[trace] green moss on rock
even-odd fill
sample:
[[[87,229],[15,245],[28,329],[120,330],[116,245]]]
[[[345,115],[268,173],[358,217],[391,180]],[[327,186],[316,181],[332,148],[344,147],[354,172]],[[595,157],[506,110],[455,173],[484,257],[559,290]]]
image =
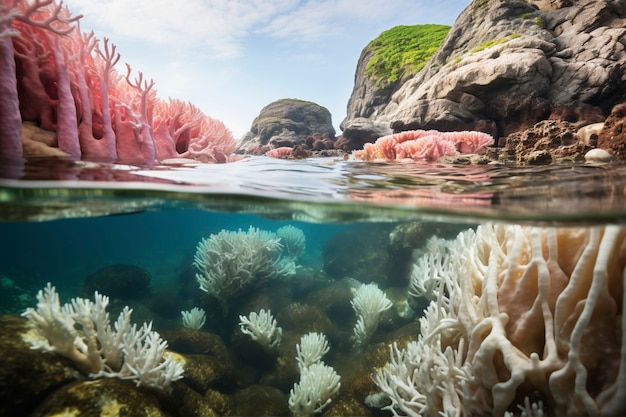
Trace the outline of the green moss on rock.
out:
[[[398,81],[404,74],[413,74],[419,72],[439,48],[450,30],[450,26],[433,24],[404,26],[397,26],[386,31],[370,42],[367,48],[373,52],[373,56],[367,64],[365,72],[366,76],[374,81],[379,87],[385,87]]]

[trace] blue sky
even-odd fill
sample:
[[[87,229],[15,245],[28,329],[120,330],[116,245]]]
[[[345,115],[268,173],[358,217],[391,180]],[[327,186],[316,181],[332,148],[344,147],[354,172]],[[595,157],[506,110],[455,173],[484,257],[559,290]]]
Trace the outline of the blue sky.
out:
[[[124,62],[143,72],[145,77],[154,79],[159,96],[163,98],[171,97],[192,102],[208,115],[224,122],[238,139],[248,130],[253,120],[264,106],[280,98],[296,98],[315,102],[330,109],[336,130],[345,116],[347,103],[352,90],[357,61],[363,47],[382,32],[394,26],[427,23],[452,24],[460,12],[469,4],[469,0],[369,0],[185,0],[178,2],[161,0],[65,0],[66,4],[74,15],[82,13],[81,32],[93,30],[99,39],[107,37],[117,46],[121,56],[118,71],[125,71]]]

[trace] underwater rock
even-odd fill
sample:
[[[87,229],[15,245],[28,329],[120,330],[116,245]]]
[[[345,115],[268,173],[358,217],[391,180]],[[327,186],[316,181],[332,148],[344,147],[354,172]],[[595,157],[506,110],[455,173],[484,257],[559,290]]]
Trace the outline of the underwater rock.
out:
[[[49,392],[65,384],[82,378],[81,374],[72,367],[72,361],[59,355],[42,353],[31,349],[29,344],[22,340],[22,335],[29,331],[27,321],[21,317],[2,315],[0,319],[0,355],[2,359],[2,365],[0,369],[0,416],[19,416],[28,415],[36,405],[32,398],[39,398]]]
[[[182,383],[173,383],[172,397],[177,409],[179,416],[191,416],[214,417],[232,415],[231,401],[229,397],[217,391],[209,390],[203,395],[195,391],[188,386]]]
[[[233,395],[234,407],[234,411],[233,415],[253,417],[254,416],[291,416],[288,406],[288,400],[287,395],[274,387],[263,385],[253,385],[237,392]]]
[[[168,417],[176,415],[173,405],[167,401],[167,397],[157,395],[155,392],[138,388],[131,382],[117,379],[100,379],[91,381],[79,381],[62,387],[48,395],[30,416],[34,417],[57,416],[63,415],[90,416],[104,415],[114,417]]]
[[[84,297],[92,298],[95,291],[112,298],[117,298],[125,300],[139,295],[147,288],[151,280],[151,276],[149,272],[137,266],[122,264],[116,264],[104,267],[92,274],[86,277],[82,293]]]
[[[188,354],[186,355],[180,355],[184,360],[184,364],[185,373],[182,381],[188,386],[198,393],[203,393],[210,388],[232,388],[236,386],[237,374],[240,370],[236,368],[232,361],[223,361],[214,356],[201,354]]]
[[[27,308],[35,304],[35,299],[31,293],[20,286],[13,280],[6,276],[0,275],[0,314],[20,314]]]

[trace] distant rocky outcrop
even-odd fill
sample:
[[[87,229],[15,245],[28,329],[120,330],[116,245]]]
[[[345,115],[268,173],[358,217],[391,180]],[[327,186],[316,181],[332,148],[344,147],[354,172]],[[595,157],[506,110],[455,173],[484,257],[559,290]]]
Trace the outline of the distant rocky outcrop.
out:
[[[353,92],[348,104],[348,115],[342,123],[344,146],[371,141],[388,130],[435,129],[444,131],[463,130],[481,130],[499,138],[530,128],[540,121],[550,119],[569,122],[576,128],[590,123],[603,122],[615,105],[626,101],[626,3],[622,0],[474,0],[459,16],[441,47],[421,71],[390,86],[381,87],[367,77],[366,67],[373,54],[368,48],[364,49],[358,64]]]
[[[254,120],[250,129],[243,137],[237,152],[252,154],[263,154],[269,150],[284,147],[291,147],[302,146],[310,150],[333,149],[335,137],[335,130],[333,126],[330,112],[324,107],[312,102],[295,99],[282,99],[271,103],[263,108],[260,113]]]

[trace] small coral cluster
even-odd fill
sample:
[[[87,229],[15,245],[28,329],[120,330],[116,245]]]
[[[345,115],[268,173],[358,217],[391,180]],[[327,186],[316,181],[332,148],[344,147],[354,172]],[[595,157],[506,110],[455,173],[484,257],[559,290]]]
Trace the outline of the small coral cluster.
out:
[[[56,132],[58,145],[61,150],[72,156],[111,161],[120,160],[149,164],[159,160],[177,157],[191,158],[205,162],[226,162],[236,146],[236,141],[223,123],[205,115],[195,105],[177,100],[162,101],[157,96],[153,81],[144,80],[141,72],[133,78],[130,65],[126,64],[125,74],[121,74],[114,68],[120,59],[115,47],[105,38],[101,43],[92,33],[82,33],[76,23],[81,16],[72,17],[67,9],[51,0],[8,0],[0,3],[0,121],[0,155],[22,156],[21,121],[33,121],[43,129]]]
[[[456,240],[448,242],[442,259],[428,257],[421,263],[432,262],[431,268],[424,271],[424,280],[438,282],[434,297],[420,322],[420,336],[402,349],[393,344],[390,363],[376,372],[373,380],[392,402],[386,408],[395,415],[426,416],[486,416],[519,415],[520,410],[528,416],[617,416],[626,415],[626,316],[623,312],[626,287],[626,228],[619,226],[568,228],[486,224],[459,234]],[[431,288],[430,283],[414,284],[412,288]],[[412,279],[421,279],[415,271]]]
[[[475,131],[443,132],[432,130],[412,130],[378,138],[375,143],[367,143],[362,150],[353,151],[353,157],[367,161],[384,160],[394,160],[411,159],[415,161],[427,161],[436,160],[441,157],[454,155],[457,151],[461,153],[484,153],[485,147],[493,145],[494,141],[493,137],[485,133]]]
[[[61,306],[58,294],[53,286],[49,285],[37,294],[38,305],[36,309],[28,308],[22,315],[27,318],[35,332],[28,333],[23,337],[35,349],[57,353],[73,360],[82,371],[95,378],[102,377],[110,377],[133,380],[136,384],[167,391],[171,382],[183,378],[183,367],[170,356],[165,355],[167,344],[157,332],[151,330],[151,323],[138,328],[130,322],[131,309],[125,307],[112,327],[106,310],[109,301],[108,297],[95,293],[95,302],[80,298],[73,298],[70,303]]]
[[[282,328],[278,326],[277,322],[272,315],[270,310],[261,309],[259,312],[251,312],[247,317],[242,315],[238,316],[240,320],[239,324],[241,332],[250,336],[255,341],[256,341],[266,349],[269,350],[273,349],[279,346],[282,339]]]
[[[352,307],[358,317],[354,332],[356,339],[356,347],[364,347],[378,327],[381,313],[391,308],[392,304],[383,291],[374,283],[362,285],[356,290],[355,296],[351,302]]]
[[[304,335],[296,347],[297,354],[296,358],[300,369],[300,381],[294,385],[289,397],[289,408],[295,417],[309,417],[321,412],[331,401],[332,397],[338,392],[341,385],[339,376],[332,367],[325,364],[321,359],[329,350],[328,343],[324,334],[312,332]]]

